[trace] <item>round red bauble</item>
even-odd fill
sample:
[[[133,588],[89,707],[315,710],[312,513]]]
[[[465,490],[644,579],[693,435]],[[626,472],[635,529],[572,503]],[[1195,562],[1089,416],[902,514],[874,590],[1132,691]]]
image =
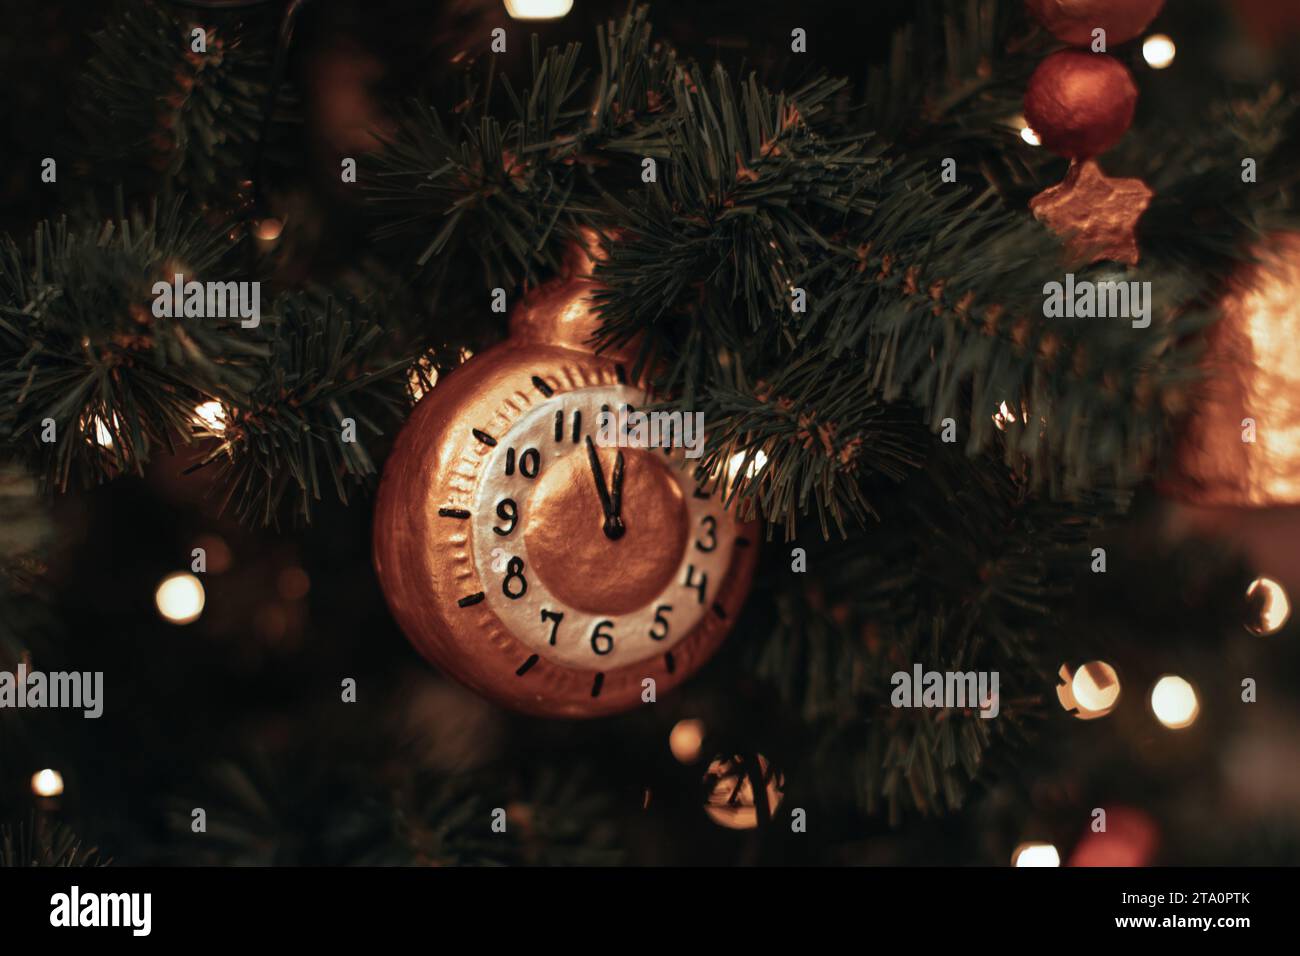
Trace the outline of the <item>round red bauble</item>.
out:
[[[1027,0],[1028,9],[1057,39],[1073,45],[1090,46],[1093,41],[1093,31],[1098,28],[1105,29],[1107,45],[1126,42],[1140,34],[1161,10],[1164,0]]]
[[[1093,157],[1115,145],[1129,128],[1135,112],[1137,89],[1126,66],[1110,56],[1062,49],[1045,59],[1031,77],[1024,103],[1026,121],[1047,149],[1075,160]]]

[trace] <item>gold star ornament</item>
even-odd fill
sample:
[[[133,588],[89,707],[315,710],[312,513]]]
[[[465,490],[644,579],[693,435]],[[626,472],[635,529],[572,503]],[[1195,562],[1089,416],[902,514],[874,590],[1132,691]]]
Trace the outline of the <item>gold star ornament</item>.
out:
[[[1136,223],[1148,206],[1153,193],[1141,179],[1107,178],[1093,159],[1073,163],[1062,182],[1045,190],[1030,200],[1029,206],[1035,217],[1064,240],[1069,256],[1081,262],[1113,261],[1135,266],[1140,258],[1136,237]]]

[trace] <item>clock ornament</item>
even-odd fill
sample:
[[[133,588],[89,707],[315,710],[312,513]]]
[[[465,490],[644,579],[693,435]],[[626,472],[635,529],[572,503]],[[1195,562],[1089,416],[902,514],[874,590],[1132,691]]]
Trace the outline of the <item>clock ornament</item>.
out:
[[[647,404],[646,388],[631,379],[627,353],[595,353],[589,346],[600,319],[591,302],[594,243],[570,248],[562,275],[530,292],[512,311],[508,338],[442,378],[414,409],[385,467],[375,512],[374,561],[390,610],[412,643],[428,660],[487,697],[521,711],[546,716],[591,717],[627,710],[642,701],[645,678],[653,678],[657,695],[682,682],[709,659],[732,626],[750,586],[758,547],[757,522],[741,522],[722,505],[723,490],[701,491],[681,448],[614,446],[600,430],[602,416]]]

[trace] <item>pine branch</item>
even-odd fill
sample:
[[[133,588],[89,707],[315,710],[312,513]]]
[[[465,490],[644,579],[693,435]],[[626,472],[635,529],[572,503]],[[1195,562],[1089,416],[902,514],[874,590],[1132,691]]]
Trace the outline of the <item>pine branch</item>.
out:
[[[190,836],[192,806],[206,808],[208,831],[192,842],[194,858],[208,865],[607,865],[620,859],[607,818],[609,804],[587,772],[513,771],[509,769],[449,775],[411,768],[413,757],[384,746],[340,759],[336,749],[299,753],[287,761],[256,753],[215,765],[193,788],[203,794],[176,801],[170,824],[183,837]],[[492,830],[495,809],[507,811],[508,825],[503,833]],[[524,795],[517,801],[509,798],[515,790]]]
[[[1032,462],[1034,482],[1068,493],[1104,484],[1130,484],[1143,474],[1168,430],[1165,401],[1197,374],[1198,349],[1185,338],[1209,317],[1184,311],[1202,290],[1190,275],[1139,272],[1122,277],[1127,281],[1152,281],[1151,326],[1136,333],[1125,320],[1066,320],[1043,315],[1044,286],[1066,274],[1055,236],[1003,208],[989,192],[971,203],[945,192],[922,174],[907,188],[893,189],[862,232],[852,262],[842,247],[820,267],[826,293],[810,292],[813,312],[804,333],[861,355],[886,400],[906,398],[924,410],[934,429],[947,417],[962,424],[960,434],[972,454],[991,447],[998,410],[1012,410],[1008,463]],[[1103,281],[1116,278],[1106,266],[1075,270],[1080,280]]]
[[[183,10],[151,0],[117,4],[104,28],[94,36],[96,50],[82,79],[83,96],[75,116],[85,149],[84,172],[109,183],[126,182],[141,190],[159,192],[158,175],[168,191],[185,193],[226,213],[249,201],[249,193],[239,185],[254,175],[253,165],[271,71],[273,30],[266,23],[249,29],[242,20],[243,12]],[[287,88],[278,94],[268,158],[284,166],[289,160],[278,134],[298,121],[296,100]],[[206,30],[206,53],[192,50],[192,29]]]
[[[1187,129],[1156,120],[1151,130],[1123,144],[1116,161],[1140,170],[1156,194],[1141,222],[1141,237],[1152,261],[1164,269],[1184,271],[1198,276],[1203,288],[1209,293],[1249,258],[1256,239],[1265,230],[1297,225],[1295,198],[1300,173],[1287,155],[1279,150],[1289,134],[1296,135],[1300,98],[1273,84],[1252,96],[1222,98],[1207,104],[1206,121]],[[1256,161],[1256,181],[1246,181],[1242,164],[1247,158]]]
[[[410,212],[394,229],[426,231],[425,259],[471,243],[495,283],[547,266],[557,242],[583,223],[619,236],[598,272],[606,344],[641,343],[641,365],[657,367],[660,387],[690,410],[715,386],[718,353],[734,353],[747,368],[782,361],[862,362],[866,384],[886,402],[905,401],[919,408],[933,428],[953,417],[972,455],[992,446],[998,410],[1012,411],[1005,447],[1012,465],[1032,464],[1034,481],[1059,493],[1138,480],[1165,442],[1168,407],[1195,372],[1196,349],[1184,340],[1209,317],[1187,312],[1209,285],[1191,263],[1158,262],[1132,280],[1154,282],[1154,326],[1138,335],[1103,322],[1067,322],[1042,316],[1043,287],[1066,272],[1059,242],[1020,207],[1048,159],[997,173],[980,157],[1008,154],[1011,136],[998,116],[1011,105],[1012,64],[1028,67],[1043,39],[1001,0],[973,0],[930,10],[914,29],[943,40],[934,57],[914,41],[923,95],[915,116],[892,143],[846,127],[835,102],[844,84],[818,78],[784,95],[762,89],[753,78],[735,85],[720,67],[707,74],[651,43],[643,9],[635,11],[602,40],[606,54],[594,79],[594,111],[575,110],[579,82],[576,47],[537,56],[527,95],[516,95],[503,79],[515,117],[499,123],[488,94],[467,99],[465,122],[448,128],[433,114],[392,144],[386,174],[393,186],[379,198]],[[943,183],[927,143],[962,141],[962,130],[972,131],[962,185]],[[861,510],[845,486],[819,504],[841,515]],[[641,183],[636,163],[647,156],[660,164],[656,183]],[[616,110],[613,90],[631,74],[635,96]],[[807,295],[807,314],[792,309],[796,289]],[[789,497],[774,514],[790,519]],[[1104,268],[1079,278],[1110,278]]]
[[[597,277],[608,287],[600,295],[606,342],[618,345],[647,334],[647,352],[672,363],[661,384],[690,394],[692,382],[682,363],[693,351],[673,349],[671,339],[689,326],[721,348],[781,348],[788,336],[778,317],[790,314],[793,288],[831,244],[830,235],[873,210],[887,171],[866,134],[844,139],[823,137],[818,127],[829,102],[843,89],[843,82],[818,78],[788,95],[764,91],[752,76],[737,88],[720,66],[699,86],[687,70],[680,71],[675,83],[676,111],[637,138],[638,151],[664,160],[659,183],[632,188],[613,206],[613,223],[629,234],[614,244]]]
[[[65,220],[39,226],[25,251],[8,238],[0,246],[0,438],[31,460],[48,488],[65,490],[72,484],[93,484],[125,471],[140,474],[156,446],[171,450],[188,435],[195,407],[207,393],[240,392],[252,383],[248,364],[267,349],[238,325],[238,320],[157,319],[152,315],[153,285],[183,270],[188,276],[212,274],[228,251],[222,236],[184,217],[178,200],[148,216],[74,227]]]
[[[239,318],[154,317],[151,304],[154,282],[172,282],[175,272],[197,281],[228,272],[232,247],[220,231],[211,232],[186,218],[179,199],[151,216],[97,226],[42,225],[25,253],[9,240],[0,251],[0,435],[11,449],[23,455],[50,490],[104,481],[124,472],[141,474],[158,447],[170,453],[197,440],[218,439],[199,464],[221,463],[215,474],[226,500],[243,520],[274,523],[283,499],[293,496],[295,513],[305,519],[330,484],[340,499],[377,470],[365,439],[383,432],[379,421],[399,419],[406,404],[402,372],[415,361],[384,328],[372,305],[354,300],[334,302],[323,292],[286,296],[273,303],[257,328],[242,328]],[[210,430],[196,416],[196,408],[213,400],[222,405],[226,427]]]
[[[599,195],[619,179],[630,182],[638,173],[625,154],[635,146],[646,125],[671,108],[677,59],[671,50],[652,41],[647,8],[638,7],[607,29],[597,28],[600,73],[590,81],[578,68],[579,44],[542,51],[534,36],[530,84],[517,91],[507,78],[494,85],[492,72],[483,83],[467,75],[465,94],[450,125],[433,107],[414,105],[406,111],[394,139],[379,159],[378,185],[369,193],[379,212],[391,218],[379,231],[380,237],[414,237],[419,241],[418,265],[466,245],[478,256],[489,288],[536,280],[540,272],[558,267],[566,244],[600,219]],[[603,182],[598,187],[591,178],[598,169]],[[498,119],[498,108],[511,118]]]
[[[1012,122],[1020,113],[1028,78],[1055,42],[1031,21],[1021,0],[919,0],[915,18],[893,36],[888,61],[870,68],[860,107],[852,116],[853,125],[874,130],[889,141],[905,145],[910,158],[950,156],[992,161],[1013,171],[1019,162],[1035,164],[1053,161],[1041,151],[1014,149]]]
[[[218,441],[195,467],[216,466],[216,483],[223,489],[223,506],[231,506],[241,521],[276,524],[285,499],[291,499],[295,516],[307,521],[325,486],[332,485],[337,498],[346,503],[350,490],[378,473],[366,439],[384,434],[382,420],[400,420],[408,404],[405,374],[413,359],[388,355],[384,329],[367,303],[350,300],[336,301],[317,293],[288,295],[276,301],[269,323],[268,351],[256,371],[257,381],[246,393],[213,392],[226,410],[226,421]]]
[[[8,823],[0,827],[0,867],[106,867],[110,861],[100,859],[97,847],[85,847],[71,830],[60,824],[51,825],[43,818],[32,817],[28,822],[19,824],[16,828]]]
[[[1048,649],[1051,616],[1088,562],[1087,539],[1108,509],[1101,495],[1073,506],[1041,500],[992,457],[971,460],[952,447],[936,442],[925,465],[898,487],[877,528],[838,544],[808,546],[809,577],[784,575],[775,606],[776,626],[748,649],[750,667],[773,686],[781,700],[814,729],[811,773],[843,781],[845,766],[853,767],[852,794],[869,813],[884,805],[895,824],[909,811],[930,814],[959,809],[972,785],[986,778],[989,761],[1019,743],[1042,712],[1043,692],[1057,663]],[[910,670],[916,661],[935,671],[998,671],[1000,678],[999,719],[983,720],[973,709],[901,710],[891,706],[891,674]]]
[[[850,363],[828,364],[811,355],[796,359],[754,382],[748,378],[738,356],[727,355],[718,381],[693,406],[709,425],[706,448],[697,472],[709,476],[704,486],[724,488],[727,504],[746,516],[761,515],[772,529],[784,524],[787,539],[794,538],[799,516],[815,512],[822,536],[829,536],[832,522],[841,536],[876,514],[865,490],[873,479],[899,480],[921,461],[925,434],[919,422],[903,408],[882,403],[859,367]]]

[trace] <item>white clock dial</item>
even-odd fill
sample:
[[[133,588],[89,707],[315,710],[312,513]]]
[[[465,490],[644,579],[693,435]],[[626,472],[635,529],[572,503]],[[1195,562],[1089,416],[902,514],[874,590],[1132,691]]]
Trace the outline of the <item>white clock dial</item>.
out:
[[[521,669],[540,659],[572,668],[605,671],[665,654],[707,615],[724,613],[714,598],[731,563],[738,528],[716,489],[707,497],[697,491],[693,462],[678,448],[603,447],[598,443],[602,410],[617,414],[621,406],[644,408],[645,393],[625,385],[609,385],[555,394],[529,410],[495,441],[473,493],[471,551],[489,608],[530,652]],[[610,504],[617,505],[616,521],[609,521]]]

